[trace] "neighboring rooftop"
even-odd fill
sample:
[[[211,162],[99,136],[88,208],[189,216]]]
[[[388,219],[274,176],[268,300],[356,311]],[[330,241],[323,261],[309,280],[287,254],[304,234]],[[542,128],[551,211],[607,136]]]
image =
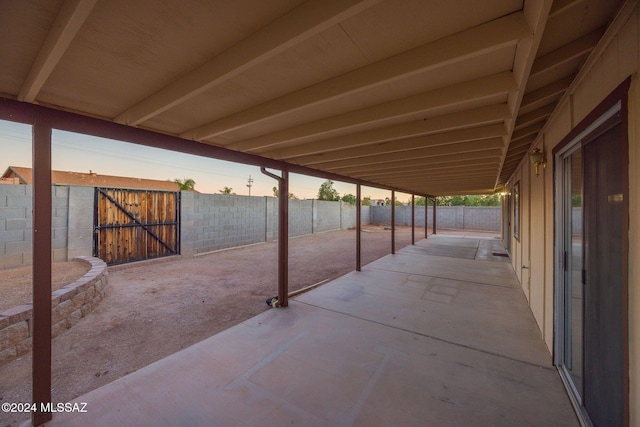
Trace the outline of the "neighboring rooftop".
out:
[[[179,191],[179,187],[175,182],[140,178],[105,175],[100,175],[92,171],[88,173],[64,171],[52,171],[52,183],[55,185],[70,185],[99,187],[143,189],[169,191]],[[4,181],[12,180],[14,184],[32,184],[32,169],[25,167],[9,166],[0,179],[0,183]]]

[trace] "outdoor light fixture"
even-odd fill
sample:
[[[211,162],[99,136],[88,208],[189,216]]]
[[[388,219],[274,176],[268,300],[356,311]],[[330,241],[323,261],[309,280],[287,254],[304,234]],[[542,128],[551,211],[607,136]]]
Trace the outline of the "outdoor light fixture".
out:
[[[536,148],[530,155],[530,156],[531,161],[535,167],[535,170],[536,176],[539,176],[539,166],[542,165],[544,169],[545,167],[546,169],[546,162],[544,156],[544,154],[540,149]]]

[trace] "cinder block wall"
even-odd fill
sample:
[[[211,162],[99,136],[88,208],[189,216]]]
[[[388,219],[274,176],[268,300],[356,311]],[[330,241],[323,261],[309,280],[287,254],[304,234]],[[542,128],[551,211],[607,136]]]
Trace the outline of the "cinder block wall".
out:
[[[314,232],[313,227],[313,200],[301,200],[289,199],[289,236],[297,236],[311,234]],[[275,201],[277,206],[277,199],[274,198]]]
[[[366,225],[371,223],[371,206],[361,206],[361,223],[362,225]]]
[[[340,211],[341,217],[340,221],[342,229],[351,229],[356,227],[356,206],[349,203],[344,202],[340,202],[341,206]]]
[[[313,218],[314,224],[313,229],[314,233],[341,229],[341,202],[333,202],[329,201],[313,200]]]
[[[278,236],[278,200],[273,197],[256,197],[215,194],[203,194],[185,191],[181,195],[180,232],[181,254],[188,257],[221,249],[277,240]],[[66,261],[79,256],[92,256],[93,245],[94,187],[54,186],[52,190],[53,261]],[[28,185],[0,185],[0,269],[32,264],[32,187]],[[347,203],[312,200],[289,200],[289,236],[296,236],[327,231],[353,228],[356,224],[356,207]],[[443,228],[500,231],[500,207],[437,207],[438,227]],[[390,206],[363,206],[361,214],[362,224],[390,225]],[[411,206],[396,206],[396,224],[401,225],[411,225]],[[415,207],[416,226],[424,226],[424,207]],[[428,208],[428,225],[432,220],[432,208]]]
[[[86,256],[91,256],[93,252],[94,220],[94,209],[95,191],[94,187],[69,186],[68,189],[68,215],[67,238],[67,249],[66,260],[70,260],[77,257]]]
[[[31,207],[32,187],[20,185],[0,185],[0,268],[8,268],[18,266],[31,264],[32,248],[32,224]]]
[[[92,256],[93,216],[93,187],[57,186],[52,186],[52,238],[53,260],[56,262],[69,260],[77,256]],[[0,188],[0,269],[32,264],[32,185],[8,185],[2,184]]]
[[[467,206],[437,206],[436,211],[438,228],[447,229],[486,231],[500,231],[501,211],[501,207]],[[391,206],[371,206],[371,223],[381,225],[390,225],[391,221]],[[395,206],[395,217],[396,225],[405,226],[411,226],[411,206]],[[420,227],[424,227],[425,207],[419,206],[415,206],[415,224]],[[432,227],[433,207],[427,207],[427,222],[429,227]]]
[[[181,255],[190,256],[227,248],[246,245],[265,241],[268,232],[267,221],[267,200],[263,197],[256,197],[216,194],[204,194],[189,192],[181,192]]]

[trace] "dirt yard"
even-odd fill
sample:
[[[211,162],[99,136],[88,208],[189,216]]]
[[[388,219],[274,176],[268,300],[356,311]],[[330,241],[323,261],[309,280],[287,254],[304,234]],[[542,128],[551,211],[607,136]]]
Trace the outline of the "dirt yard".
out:
[[[15,306],[25,304],[32,301],[32,266],[4,270],[1,272],[2,276],[0,280],[0,312],[6,310]],[[71,262],[54,263],[52,270],[52,291],[56,290],[72,282],[81,277],[90,269],[90,265],[81,261],[69,261]]]
[[[108,295],[93,312],[53,341],[52,392],[54,402],[65,402],[143,367],[269,309],[265,302],[267,298],[277,295],[277,244],[269,243],[240,248],[189,259],[174,258],[133,264],[109,269]],[[291,291],[346,274],[355,269],[355,230],[316,234],[290,239],[289,283]],[[31,398],[31,356],[27,355],[0,367],[0,402],[29,402]],[[363,265],[390,253],[390,231],[379,227],[362,229],[362,261]],[[398,227],[396,231],[396,249],[411,243],[410,227]],[[0,427],[16,425],[29,417],[0,413]],[[424,237],[424,229],[416,228],[416,241]]]

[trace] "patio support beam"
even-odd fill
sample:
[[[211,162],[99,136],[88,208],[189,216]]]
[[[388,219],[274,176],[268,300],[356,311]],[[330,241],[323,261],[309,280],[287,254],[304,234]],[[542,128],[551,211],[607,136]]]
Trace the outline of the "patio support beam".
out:
[[[432,234],[435,235],[436,233],[436,211],[437,201],[437,197],[434,197],[433,200],[433,207],[432,216],[433,214],[432,223]]]
[[[411,239],[412,245],[415,245],[415,196],[416,195],[412,194],[411,199]]]
[[[392,190],[391,193],[391,254],[395,254],[395,191]]]
[[[52,127],[61,130],[95,136],[188,154],[256,166],[282,170],[286,168],[287,172],[356,184],[360,184],[389,191],[395,189],[381,183],[355,178],[345,175],[320,170],[268,158],[253,154],[235,151],[222,147],[215,146],[155,132],[68,112],[0,97],[0,120],[5,120],[33,125],[38,117],[46,116],[50,119]],[[394,188],[400,191],[407,191],[407,189]]]
[[[266,175],[278,180],[278,203],[279,207],[278,226],[278,305],[281,307],[288,307],[288,206],[289,184],[289,178],[288,171],[282,169],[281,177],[267,171],[265,167],[261,167],[261,172]]]
[[[40,412],[41,403],[45,404],[51,402],[51,364],[52,360],[51,339],[52,250],[52,204],[51,155],[51,144],[52,128],[46,117],[42,117],[33,124],[33,146],[32,150],[33,160],[33,245],[32,263],[33,267],[33,298],[32,369],[32,402],[37,405],[38,410],[32,413],[32,424],[36,426],[51,420],[53,415],[49,412]]]
[[[460,32],[417,47],[371,64],[271,100],[188,131],[180,135],[188,139],[204,140],[262,122],[268,119],[301,110],[309,106],[335,100],[422,73],[483,55],[495,51],[517,45],[520,40],[531,36],[531,30],[522,12],[516,12]]]
[[[264,62],[339,23],[365,10],[380,0],[313,0],[306,2],[255,32],[232,47],[143,100],[115,118],[115,122],[132,125],[137,125],[218,85],[259,64]]]
[[[346,148],[328,153],[319,153],[298,157],[292,157],[294,163],[307,166],[317,164],[324,164],[330,162],[356,158],[385,155],[401,152],[408,154],[410,156],[413,151],[426,148],[501,137],[506,136],[506,130],[503,123],[481,126],[429,135],[424,135],[389,141],[372,145],[350,148]]]
[[[67,0],[63,4],[32,66],[16,98],[21,101],[33,102],[49,77],[89,15],[97,2],[97,0]]]
[[[284,141],[274,148],[258,148],[249,151],[258,154],[265,155],[282,160],[286,160],[303,156],[326,153],[342,150],[346,147],[359,147],[420,136],[431,135],[501,123],[510,118],[506,104],[496,104],[483,107],[435,116],[428,120],[411,121],[381,128],[377,128],[318,140],[302,141],[297,145],[292,145],[296,142]],[[502,76],[505,90],[515,84],[510,73]],[[248,140],[242,142],[231,144],[226,147],[234,149]],[[255,138],[263,143],[269,139],[270,135]]]
[[[427,204],[428,198],[429,197],[425,196],[425,201],[424,206],[425,210],[424,215],[424,228],[425,226],[424,234],[424,238],[427,239],[428,237],[428,202]]]
[[[484,104],[501,96],[505,96],[517,87],[511,71],[465,82],[348,112],[245,140],[231,143],[225,146],[231,149],[258,153],[290,146],[305,140],[313,143],[306,146],[315,147],[317,142],[319,150],[331,151],[343,148],[345,140],[339,137],[320,138],[337,130],[350,130],[379,120],[408,117],[415,114],[429,114],[429,116],[439,116],[438,120],[433,120],[433,125],[426,124],[423,128],[424,132],[436,132],[478,125],[496,123],[511,118],[507,104],[502,103],[478,108],[477,104]],[[353,139],[346,140],[350,144],[358,144],[371,134],[366,131],[353,135]],[[374,131],[373,134],[400,132],[400,128],[393,126],[388,130]],[[455,106],[457,113],[444,113]],[[270,153],[271,157],[277,158],[277,154]]]
[[[362,204],[361,195],[361,185],[357,183],[356,188],[356,271],[361,271],[361,228],[362,224],[361,217],[361,208]]]

